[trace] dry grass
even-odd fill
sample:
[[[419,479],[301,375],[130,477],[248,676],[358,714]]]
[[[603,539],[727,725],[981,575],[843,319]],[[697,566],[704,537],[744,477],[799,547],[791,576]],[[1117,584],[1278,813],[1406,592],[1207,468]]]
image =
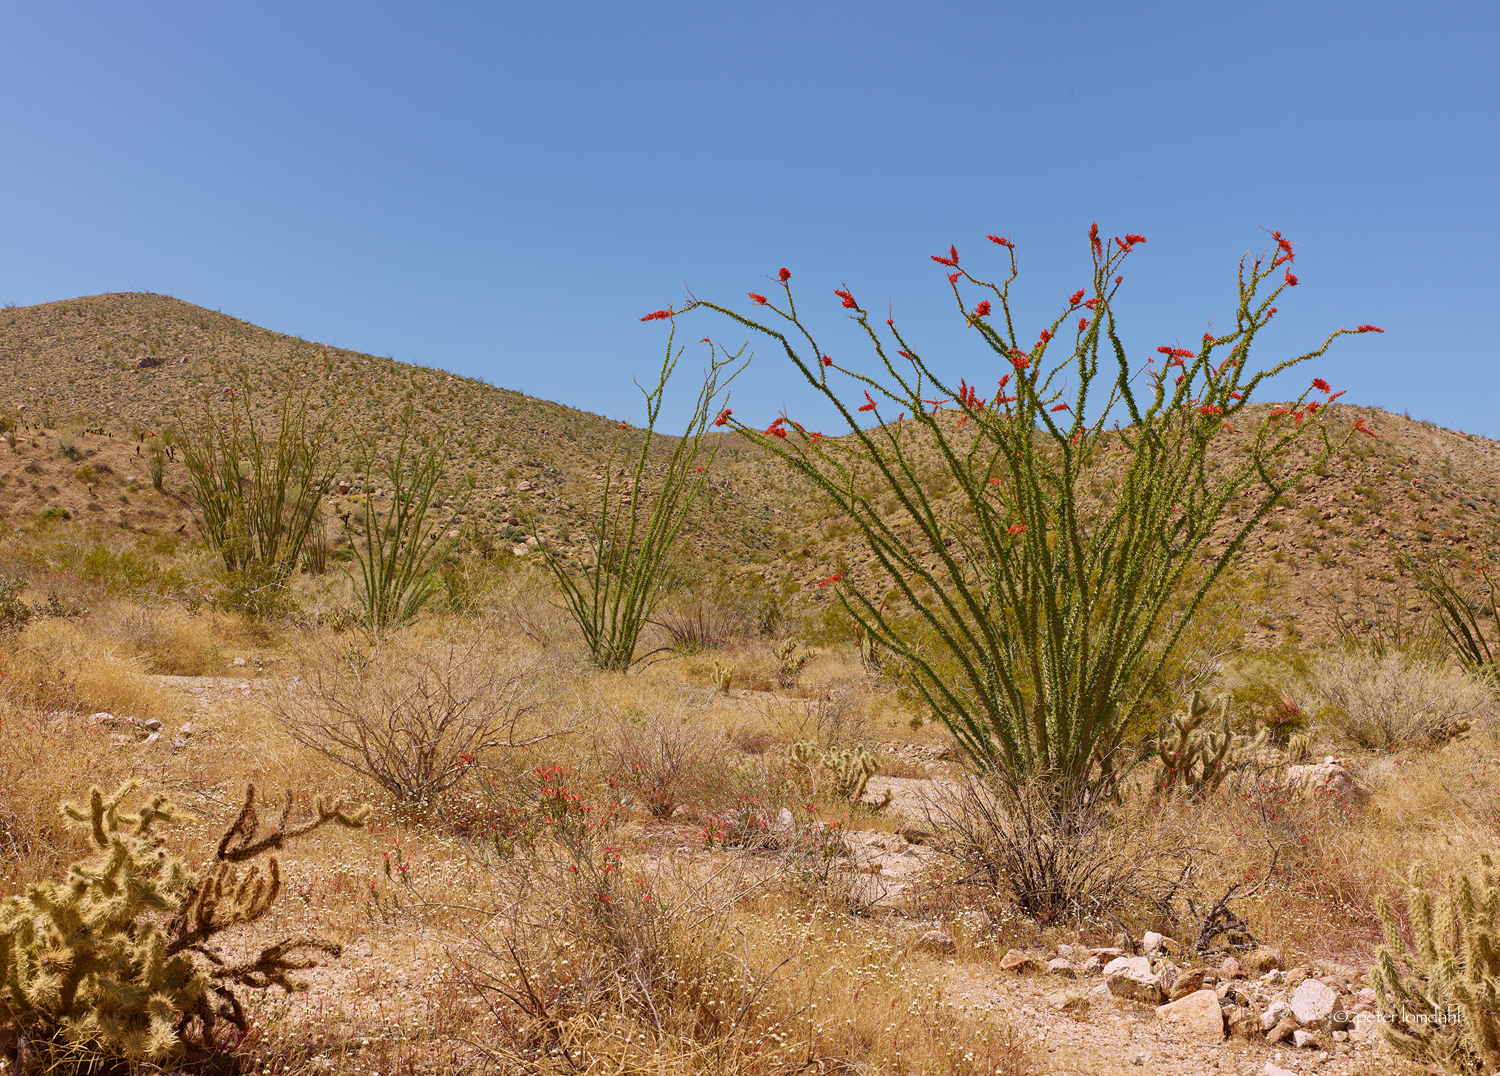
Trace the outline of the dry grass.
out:
[[[1322,705],[1316,714],[1352,743],[1364,748],[1375,749],[1430,746],[1448,741],[1478,721],[1495,717],[1496,703],[1493,686],[1454,666],[1413,657],[1401,651],[1378,654],[1362,649],[1343,648],[1325,651],[1311,668],[1310,683]]]

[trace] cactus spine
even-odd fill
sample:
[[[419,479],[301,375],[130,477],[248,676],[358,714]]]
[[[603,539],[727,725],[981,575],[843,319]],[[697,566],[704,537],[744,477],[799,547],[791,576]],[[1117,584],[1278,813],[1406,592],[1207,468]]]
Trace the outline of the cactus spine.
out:
[[[1402,940],[1402,929],[1386,897],[1376,899],[1388,943],[1379,949],[1371,976],[1383,1018],[1380,1027],[1387,1040],[1400,1052],[1420,1062],[1438,1064],[1451,1073],[1491,1073],[1500,1070],[1500,914],[1500,879],[1493,856],[1481,855],[1475,876],[1461,874],[1449,879],[1446,896],[1434,905],[1421,865],[1414,866],[1409,879],[1408,908],[1417,951],[1409,951]]]
[[[1167,798],[1179,789],[1190,798],[1200,798],[1216,790],[1228,774],[1244,768],[1266,739],[1269,732],[1263,728],[1254,738],[1236,737],[1230,729],[1227,700],[1222,700],[1219,707],[1223,725],[1217,732],[1201,728],[1214,707],[1195,692],[1186,712],[1164,719],[1158,731],[1158,773],[1155,788]]]
[[[878,760],[861,746],[850,749],[838,747],[822,748],[814,742],[792,744],[789,753],[793,761],[805,767],[810,771],[819,766],[831,775],[835,791],[842,797],[861,803],[869,780],[879,769]],[[865,804],[876,810],[882,810],[892,802],[892,792],[888,788],[880,802]]]
[[[254,959],[233,965],[208,944],[221,930],[259,918],[268,910],[279,889],[279,870],[274,854],[286,841],[333,820],[345,826],[360,826],[366,814],[320,803],[315,820],[287,828],[290,798],[275,830],[260,834],[252,788],[205,874],[197,875],[163,849],[156,827],[190,819],[159,793],[131,813],[123,805],[138,786],[133,780],[108,796],[95,786],[85,807],[62,804],[64,817],[86,829],[97,856],[72,864],[65,881],[32,883],[24,896],[0,901],[0,1047],[11,1054],[18,1072],[47,1062],[39,1054],[64,1050],[136,1062],[159,1063],[180,1056],[189,1045],[212,1046],[214,1026],[221,1018],[244,1030],[246,1022],[232,985],[297,987],[286,973],[315,965],[317,953],[337,955],[337,947],[314,939],[291,939],[265,949]]]

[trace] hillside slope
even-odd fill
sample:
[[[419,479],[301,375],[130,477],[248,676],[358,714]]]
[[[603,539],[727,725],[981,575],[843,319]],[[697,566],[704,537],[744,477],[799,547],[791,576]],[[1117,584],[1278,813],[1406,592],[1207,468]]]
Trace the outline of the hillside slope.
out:
[[[0,412],[21,413],[31,431],[18,453],[0,463],[0,520],[15,526],[50,506],[131,530],[186,530],[185,477],[178,462],[168,473],[167,499],[125,490],[145,471],[134,450],[142,434],[178,423],[205,394],[224,394],[247,373],[263,407],[290,389],[307,392],[314,408],[330,410],[351,437],[380,437],[408,405],[424,426],[448,437],[451,474],[475,482],[469,522],[485,546],[502,550],[524,538],[533,518],[540,536],[577,549],[603,472],[639,443],[640,431],[597,416],[462,377],[283,335],[163,295],[118,293],[0,311]],[[1415,599],[1394,565],[1394,553],[1448,549],[1464,561],[1492,549],[1500,518],[1500,443],[1381,412],[1338,405],[1334,422],[1343,427],[1362,416],[1379,432],[1379,440],[1356,437],[1321,476],[1313,476],[1251,541],[1239,574],[1259,644],[1327,632],[1330,616],[1385,622]],[[873,566],[851,534],[779,466],[741,438],[727,436],[711,477],[711,493],[690,529],[690,546],[716,572],[751,574],[820,600],[832,597],[814,584],[837,570],[867,580]],[[84,440],[106,468],[81,481],[77,463],[61,456],[56,431]]]

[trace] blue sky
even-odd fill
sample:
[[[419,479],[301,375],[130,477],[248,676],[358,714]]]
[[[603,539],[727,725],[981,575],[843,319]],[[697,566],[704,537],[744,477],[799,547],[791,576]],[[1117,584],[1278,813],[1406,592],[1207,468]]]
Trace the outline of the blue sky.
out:
[[[637,318],[685,294],[742,305],[785,265],[827,349],[854,364],[863,353],[831,290],[846,282],[871,310],[891,302],[904,327],[946,371],[988,384],[994,366],[955,325],[946,282],[928,257],[953,243],[976,268],[993,256],[986,232],[1014,238],[1021,259],[1020,312],[1032,338],[1087,276],[1086,228],[1146,234],[1117,307],[1132,347],[1191,341],[1232,316],[1235,261],[1278,228],[1298,243],[1300,280],[1257,357],[1268,365],[1341,325],[1375,322],[1389,331],[1341,340],[1331,355],[1276,388],[1292,397],[1316,374],[1349,391],[1346,399],[1498,437],[1495,323],[1500,81],[1494,77],[1500,9],[1493,1],[1426,4],[827,4],[349,4],[12,3],[0,7],[6,120],[0,142],[0,300],[29,304],[109,291],[155,290],[303,337],[454,371],[619,418],[643,413],[630,380],[659,364],[666,330]],[[820,416],[780,356],[764,347],[734,392],[737,416]],[[743,341],[731,326],[700,313],[678,335]]]

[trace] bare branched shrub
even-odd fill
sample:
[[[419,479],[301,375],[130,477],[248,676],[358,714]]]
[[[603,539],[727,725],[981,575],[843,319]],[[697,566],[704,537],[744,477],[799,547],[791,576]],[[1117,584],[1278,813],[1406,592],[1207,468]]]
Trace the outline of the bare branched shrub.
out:
[[[493,641],[479,632],[455,639],[429,642],[397,636],[368,646],[352,640],[325,657],[305,660],[300,684],[293,683],[271,698],[272,713],[290,737],[333,761],[374,781],[400,804],[426,805],[462,780],[467,771],[493,753],[510,751],[547,737],[542,731],[522,738],[522,722],[538,708],[538,671],[532,666],[494,652]]]
[[[678,806],[703,794],[722,765],[727,745],[722,733],[707,723],[700,711],[682,705],[637,716],[622,716],[609,731],[603,749],[605,765],[624,786],[635,791],[653,817],[669,818]]]
[[[1055,810],[1055,791],[972,774],[936,795],[928,806],[928,821],[939,831],[937,846],[966,869],[969,881],[1010,897],[1019,911],[1045,925],[1059,921],[1114,920],[1138,908],[1163,905],[1191,852],[1182,842],[1152,838],[1121,815],[1083,802],[1062,811]]]
[[[1351,740],[1364,748],[1438,745],[1466,731],[1475,721],[1493,715],[1496,700],[1487,683],[1462,670],[1417,660],[1397,651],[1378,656],[1368,651],[1344,649],[1325,653],[1311,670],[1310,681],[1323,705],[1318,714]]]

